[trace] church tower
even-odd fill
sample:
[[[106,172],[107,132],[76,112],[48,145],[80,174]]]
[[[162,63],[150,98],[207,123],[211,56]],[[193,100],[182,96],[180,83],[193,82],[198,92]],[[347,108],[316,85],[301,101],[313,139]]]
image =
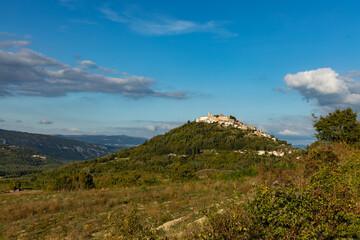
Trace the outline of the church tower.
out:
[[[209,119],[211,116],[211,112],[209,110],[208,115]]]

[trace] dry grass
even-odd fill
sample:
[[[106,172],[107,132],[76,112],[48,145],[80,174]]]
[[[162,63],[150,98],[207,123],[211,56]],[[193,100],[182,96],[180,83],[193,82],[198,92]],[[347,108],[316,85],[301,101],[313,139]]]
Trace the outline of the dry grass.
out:
[[[180,221],[165,232],[159,233],[170,237],[179,236],[189,228],[189,224],[202,217],[201,210],[215,204],[225,206],[238,197],[238,192],[246,192],[249,184],[232,181],[206,180],[202,180],[182,183],[174,183],[165,185],[149,187],[127,188],[115,190],[96,190],[65,192],[55,192],[29,191],[0,194],[0,239],[103,239],[108,237],[111,229],[109,218],[109,213],[130,212],[132,208],[137,208],[144,224],[155,228],[175,219],[184,218],[184,221]]]

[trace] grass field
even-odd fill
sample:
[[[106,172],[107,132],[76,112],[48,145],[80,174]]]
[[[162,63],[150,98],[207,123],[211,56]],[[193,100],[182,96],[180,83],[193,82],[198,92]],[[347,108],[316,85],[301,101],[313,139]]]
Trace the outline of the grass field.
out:
[[[0,194],[0,239],[116,239],[117,235],[112,231],[117,224],[117,219],[122,214],[128,217],[132,210],[136,208],[136,216],[142,226],[145,226],[154,230],[159,238],[167,237],[171,239],[181,238],[189,234],[192,228],[196,227],[195,222],[201,222],[203,217],[203,210],[215,205],[220,209],[225,207],[233,201],[239,201],[242,194],[248,191],[250,187],[249,180],[243,179],[243,181],[202,179],[201,180],[179,183],[173,183],[157,186],[126,188],[114,190],[87,190],[63,192],[38,191],[38,190],[7,193]]]

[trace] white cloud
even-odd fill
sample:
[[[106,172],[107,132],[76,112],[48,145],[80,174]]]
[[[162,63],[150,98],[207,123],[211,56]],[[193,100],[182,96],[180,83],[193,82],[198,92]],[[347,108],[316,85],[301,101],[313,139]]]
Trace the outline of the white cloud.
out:
[[[0,37],[4,36],[11,37],[18,37],[19,35],[14,33],[4,32],[0,32]]]
[[[163,134],[176,127],[178,127],[184,124],[186,122],[170,121],[164,121],[142,120],[135,120],[132,122],[139,123],[140,123],[140,126],[136,127],[124,127],[126,126],[119,127],[109,128],[109,133],[105,133],[108,134],[114,134],[115,131],[116,133],[117,134],[122,134],[132,136],[151,138],[152,137],[161,134]]]
[[[0,32],[0,38],[4,38],[5,37],[9,39],[4,40],[0,40],[0,47],[21,47],[26,46],[31,44],[31,42],[23,39],[28,39],[32,37],[28,35],[21,35],[13,33],[5,32]],[[16,39],[14,38],[20,38],[23,40]]]
[[[290,87],[295,88],[299,88],[303,87],[307,90],[313,90],[321,94],[331,94],[336,93],[343,92],[347,91],[344,81],[339,78],[339,74],[330,68],[320,68],[320,69],[302,72],[294,74],[287,74],[285,77],[285,83]]]
[[[124,23],[128,22],[128,20],[126,18],[120,17],[118,13],[108,8],[102,8],[101,11],[105,16],[108,19],[115,22]]]
[[[95,70],[99,70],[103,73],[120,74],[119,72],[115,70],[111,70],[111,69],[98,66],[96,63],[90,60],[85,60],[78,62],[80,66],[80,67],[85,68],[93,69]]]
[[[160,128],[164,130],[170,130],[179,126],[179,124],[177,123],[164,123],[160,125]]]
[[[284,135],[297,136],[302,135],[298,132],[286,129],[284,130],[279,132],[279,134]]]
[[[93,68],[97,68],[97,64],[89,60],[82,60],[84,61],[80,61],[79,64],[83,66]]]
[[[128,9],[121,14],[109,8],[105,7],[100,10],[105,16],[108,19],[115,22],[122,23],[127,25],[134,31],[140,34],[149,35],[159,36],[164,35],[175,35],[192,33],[199,32],[204,32],[211,33],[219,35],[226,37],[235,37],[238,35],[231,32],[221,27],[225,24],[225,22],[209,21],[205,23],[197,23],[192,21],[184,20],[177,19],[157,14],[151,14],[145,13],[138,8],[132,9]]]
[[[150,131],[158,131],[162,133],[166,132],[170,130],[183,124],[184,123],[174,122],[160,122],[154,121],[151,123],[157,124],[155,125],[148,125],[144,127],[146,129]]]
[[[115,74],[114,71],[100,67],[90,60],[85,60],[80,62],[80,67],[71,67],[65,64],[29,49],[22,49],[17,52],[11,52],[0,50],[0,96],[22,95],[35,96],[44,96],[48,97],[63,96],[71,92],[90,92],[113,93],[121,94],[126,97],[133,98],[141,98],[150,96],[166,98],[183,99],[188,97],[187,91],[157,91],[152,87],[156,82],[154,79],[140,76],[128,75],[123,75],[120,77],[109,76],[108,73]],[[93,71],[101,70],[101,74]]]
[[[37,123],[41,124],[45,124],[50,125],[48,124],[53,124],[53,122],[48,120],[42,120]]]
[[[76,128],[67,128],[66,130],[73,132],[77,132],[82,131],[80,129]]]
[[[29,41],[21,40],[7,40],[5,41],[0,41],[0,47],[16,46],[25,46],[30,45],[30,42]]]
[[[341,76],[330,68],[320,68],[318,69],[309,71],[299,72],[295,74],[287,74],[284,78],[285,84],[290,88],[296,90],[307,100],[314,100],[316,105],[327,107],[336,107],[340,108],[350,106],[360,109],[356,106],[360,104],[360,83],[354,80],[354,78],[356,71],[351,72],[348,76]]]
[[[0,32],[0,37],[5,37],[3,36],[10,38],[22,38],[26,39],[33,38],[29,35],[22,35],[14,33],[4,32]]]
[[[281,117],[269,118],[268,122],[264,122],[258,125],[257,124],[258,129],[262,128],[266,132],[273,135],[281,140],[285,140],[294,144],[309,144],[315,141],[313,124],[312,120],[313,120],[311,116],[283,116]]]
[[[149,125],[147,126],[144,127],[144,128],[151,131],[155,131],[158,130],[158,127]]]

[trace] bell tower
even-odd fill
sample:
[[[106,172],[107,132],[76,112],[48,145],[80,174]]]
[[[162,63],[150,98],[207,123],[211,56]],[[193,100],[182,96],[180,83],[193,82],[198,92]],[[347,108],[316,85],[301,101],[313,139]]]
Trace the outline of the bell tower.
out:
[[[208,117],[211,117],[211,112],[209,110],[208,114]]]

